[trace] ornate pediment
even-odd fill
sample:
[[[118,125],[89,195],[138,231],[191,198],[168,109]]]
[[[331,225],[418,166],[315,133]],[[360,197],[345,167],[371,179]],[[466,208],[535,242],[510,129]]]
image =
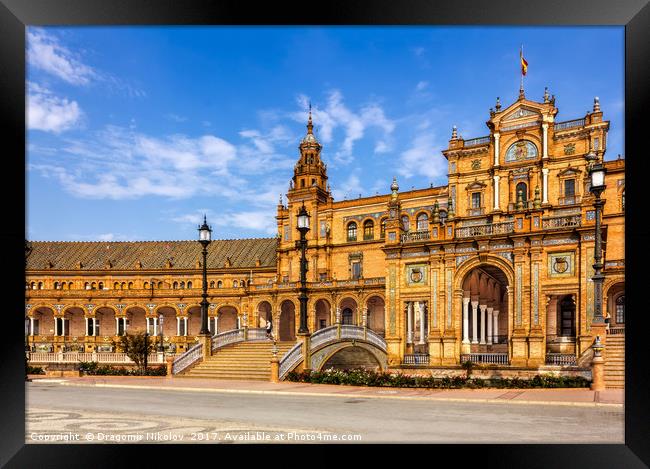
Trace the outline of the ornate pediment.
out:
[[[487,186],[483,183],[478,181],[475,181],[465,187],[469,190],[476,189],[481,189]]]
[[[564,170],[558,173],[558,177],[574,176],[580,174],[581,172],[580,170],[576,168],[569,167]]]
[[[520,106],[510,113],[503,117],[502,122],[506,121],[510,121],[524,118],[529,117],[540,117],[540,112]]]

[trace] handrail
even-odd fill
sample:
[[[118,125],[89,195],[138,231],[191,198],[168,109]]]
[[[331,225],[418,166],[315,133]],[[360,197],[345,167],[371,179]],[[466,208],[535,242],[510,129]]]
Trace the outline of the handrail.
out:
[[[560,122],[556,122],[554,125],[554,130],[556,131],[571,128],[583,126],[585,125],[585,120],[586,119],[582,118],[581,119],[577,119],[568,121]]]
[[[302,359],[302,342],[298,342],[280,359],[279,364],[279,377],[281,381],[287,373]]]
[[[240,342],[245,340],[244,329],[240,328],[241,329],[235,329],[216,334],[212,338],[212,351],[214,351],[225,346],[233,343]]]
[[[454,235],[458,238],[474,237],[479,236],[499,234],[505,234],[514,232],[514,222],[502,222],[504,223],[499,223],[479,225],[457,228]]]
[[[490,136],[484,136],[486,137],[481,137],[469,139],[464,141],[464,145],[465,147],[481,145],[482,144],[489,144],[490,142]]]
[[[172,374],[177,374],[184,370],[191,365],[203,357],[203,345],[200,341],[199,343],[193,346],[186,352],[179,356],[173,361],[172,366]]]

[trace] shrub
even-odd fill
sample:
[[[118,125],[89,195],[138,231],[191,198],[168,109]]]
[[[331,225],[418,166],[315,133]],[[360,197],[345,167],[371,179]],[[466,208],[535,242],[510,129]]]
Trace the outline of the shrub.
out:
[[[125,376],[165,376],[167,371],[165,366],[159,366],[149,367],[145,370],[142,368],[131,369],[119,366],[104,365],[100,365],[96,362],[80,362],[79,370],[88,375]]]
[[[320,384],[336,384],[366,386],[442,389],[477,388],[563,388],[589,387],[590,381],[581,377],[557,377],[549,375],[537,375],[529,380],[516,377],[510,378],[497,378],[491,379],[471,378],[460,376],[436,378],[432,376],[428,377],[420,376],[410,376],[399,373],[379,372],[363,369],[341,370],[328,369],[323,371],[299,372],[294,371],[287,373],[286,381]]]

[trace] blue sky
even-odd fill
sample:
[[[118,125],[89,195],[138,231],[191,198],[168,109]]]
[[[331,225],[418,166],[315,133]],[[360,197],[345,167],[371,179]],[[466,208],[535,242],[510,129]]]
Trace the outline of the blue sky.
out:
[[[486,136],[489,111],[499,96],[504,107],[516,100],[520,81],[519,49],[522,44],[529,67],[525,81],[526,97],[541,102],[545,86],[555,95],[559,121],[583,117],[598,95],[605,118],[611,121],[606,160],[624,153],[624,28],[618,27],[189,27],[52,27],[27,29],[27,238],[33,240],[104,241],[197,239],[197,226],[205,212],[217,239],[275,236],[275,209],[281,193],[286,194],[306,122],[308,103],[312,103],[316,135],[324,146],[323,154],[335,200],[389,192],[392,176],[397,176],[401,190],[446,184],[446,161],[440,151],[446,148],[453,124],[464,138]]]

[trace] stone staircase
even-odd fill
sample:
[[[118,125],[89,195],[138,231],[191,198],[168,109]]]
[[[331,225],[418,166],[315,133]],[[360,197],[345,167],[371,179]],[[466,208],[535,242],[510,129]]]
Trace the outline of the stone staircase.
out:
[[[271,375],[272,341],[248,341],[231,344],[218,349],[215,353],[206,360],[193,367],[188,371],[178,375],[178,377],[197,378],[229,379],[236,380],[253,380],[270,381]],[[294,342],[277,342],[279,360],[296,344]]]
[[[606,340],[604,376],[606,388],[624,388],[625,380],[625,334],[617,335],[608,335]]]

